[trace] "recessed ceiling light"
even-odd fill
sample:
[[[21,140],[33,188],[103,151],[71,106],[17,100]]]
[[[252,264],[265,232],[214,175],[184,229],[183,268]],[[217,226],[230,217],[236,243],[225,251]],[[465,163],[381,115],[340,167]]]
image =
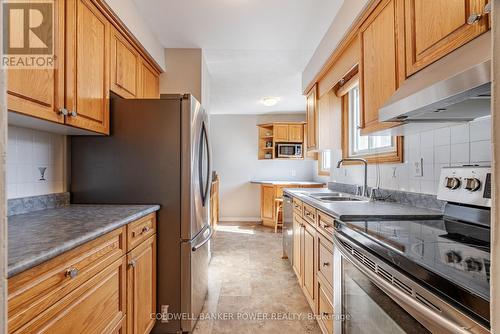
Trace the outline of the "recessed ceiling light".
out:
[[[260,102],[264,105],[267,106],[273,106],[277,104],[280,100],[280,98],[278,97],[263,97]]]

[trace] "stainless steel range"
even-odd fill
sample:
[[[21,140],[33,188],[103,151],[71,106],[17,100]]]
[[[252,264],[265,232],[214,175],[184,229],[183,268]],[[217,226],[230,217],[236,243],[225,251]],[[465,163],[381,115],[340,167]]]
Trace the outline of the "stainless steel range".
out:
[[[444,217],[438,220],[376,220],[336,221],[334,287],[334,308],[343,315],[335,323],[335,333],[485,333],[489,333],[490,227],[491,185],[491,171],[489,167],[467,166],[454,168],[442,168],[437,198],[447,201]]]

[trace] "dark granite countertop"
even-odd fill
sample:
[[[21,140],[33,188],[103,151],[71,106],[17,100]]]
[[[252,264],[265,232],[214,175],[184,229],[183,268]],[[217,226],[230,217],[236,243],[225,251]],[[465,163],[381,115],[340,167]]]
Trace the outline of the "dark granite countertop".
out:
[[[284,180],[252,180],[251,183],[256,184],[261,184],[282,185],[323,185],[326,183],[311,181],[304,181]]]
[[[307,195],[315,193],[339,193],[328,189],[299,189],[287,188],[283,191],[290,196],[295,197],[308,204],[340,220],[375,219],[406,219],[410,218],[415,219],[439,219],[443,216],[442,212],[435,210],[388,202],[378,201],[351,201],[323,202]]]
[[[43,210],[8,217],[8,278],[61,254],[153,212],[159,210],[159,205],[69,205],[65,207]]]

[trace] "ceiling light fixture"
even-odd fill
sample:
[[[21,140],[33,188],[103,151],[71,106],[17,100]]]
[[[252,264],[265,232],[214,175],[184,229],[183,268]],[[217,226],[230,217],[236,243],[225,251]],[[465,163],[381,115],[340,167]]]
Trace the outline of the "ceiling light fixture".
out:
[[[273,106],[277,104],[280,100],[280,98],[278,97],[263,97],[260,102],[264,105],[267,106]]]

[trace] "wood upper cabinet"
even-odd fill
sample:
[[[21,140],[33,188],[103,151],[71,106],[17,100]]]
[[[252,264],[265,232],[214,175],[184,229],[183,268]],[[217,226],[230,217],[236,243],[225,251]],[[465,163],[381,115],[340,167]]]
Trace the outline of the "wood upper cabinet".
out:
[[[127,307],[128,334],[148,334],[154,326],[156,320],[150,316],[156,313],[156,235],[153,235],[130,252],[127,256],[128,265],[127,294],[128,298]]]
[[[159,74],[144,60],[143,60],[140,67],[140,82],[139,86],[140,88],[140,97],[145,98],[159,98],[160,95],[159,90]]]
[[[317,84],[315,84],[311,90],[307,93],[306,100],[306,115],[307,129],[306,133],[307,135],[306,146],[307,150],[313,150],[317,149],[318,139],[318,106],[317,99],[318,101],[317,90]]]
[[[301,143],[303,142],[304,138],[304,133],[303,124],[290,124],[288,127],[288,139],[290,142]]]
[[[489,29],[488,17],[483,14],[487,0],[435,0],[431,1],[417,0],[405,0],[405,9],[406,51],[406,65],[407,77],[444,56],[483,33]],[[471,24],[467,23],[469,16],[479,13],[483,16],[479,20]]]
[[[111,72],[110,76],[111,80],[111,90],[123,98],[134,98],[139,96],[139,85],[140,81],[139,79],[142,63],[142,59],[134,47],[116,28],[111,28],[111,61]]]
[[[70,115],[65,122],[70,125],[109,135],[109,102],[110,36],[111,24],[91,0],[66,0],[67,7],[66,62],[67,67],[66,76],[66,104]]]
[[[396,126],[397,123],[378,123],[379,109],[392,95],[405,77],[404,68],[404,47],[401,47],[402,29],[402,20],[403,0],[383,0],[375,9],[360,28],[361,53],[360,68],[360,89],[362,122],[360,131],[364,134]]]
[[[53,28],[54,36],[54,43],[53,48],[55,59],[54,68],[48,69],[9,69],[7,77],[7,101],[8,109],[15,112],[59,123],[64,123],[64,117],[61,111],[64,106],[64,65],[65,61],[64,42],[64,32],[65,22],[64,7],[65,1],[59,0],[54,2],[54,24]]]
[[[287,124],[275,124],[274,127],[274,141],[277,142],[285,142],[289,141],[288,139],[288,135],[289,125]]]

